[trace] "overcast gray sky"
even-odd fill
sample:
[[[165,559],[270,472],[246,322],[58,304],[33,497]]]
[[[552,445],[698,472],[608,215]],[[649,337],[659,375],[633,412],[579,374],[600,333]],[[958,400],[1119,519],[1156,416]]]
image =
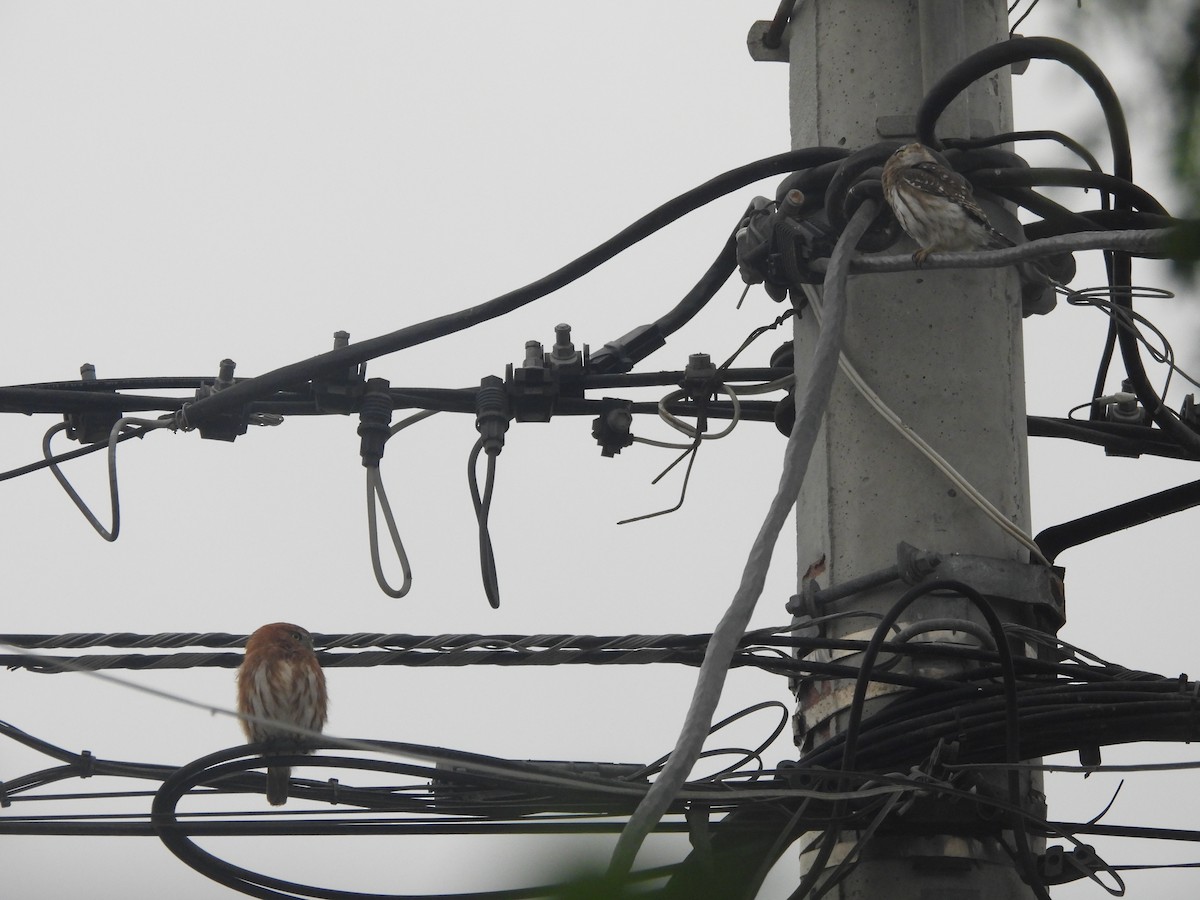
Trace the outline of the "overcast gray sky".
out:
[[[7,324],[0,383],[73,379],[86,361],[103,377],[215,374],[222,357],[250,376],[326,349],[339,328],[360,339],[486,300],[555,269],[667,199],[734,166],[789,149],[786,67],[750,61],[743,42],[751,22],[774,13],[774,0],[621,2],[572,7],[529,0],[499,4],[144,2],[0,3],[0,284]],[[319,632],[655,634],[710,631],[728,602],[775,486],[784,439],[770,426],[747,423],[700,453],[681,512],[618,528],[617,520],[674,504],[681,472],[649,484],[673,455],[640,445],[603,460],[584,417],[513,426],[500,460],[492,522],[503,604],[491,611],[480,588],[465,459],[476,436],[471,416],[437,415],[391,441],[382,468],[414,568],[414,590],[402,601],[385,598],[370,574],[356,419],[293,419],[226,444],[163,431],[121,446],[122,537],[102,543],[46,472],[0,484],[6,632],[245,631],[282,618]],[[670,749],[691,692],[694,670],[668,667],[422,670],[395,668],[329,672],[331,734],[426,743],[513,758],[649,761]],[[596,348],[669,309],[709,265],[752,194],[774,192],[772,181],[715,202],[568,288],[500,321],[372,363],[368,371],[399,385],[465,387],[523,357],[525,340],[551,341],[558,321]],[[1116,662],[1171,674],[1189,670],[1200,619],[1190,585],[1198,514],[1187,513],[1066,553],[1070,620],[1062,636]],[[335,888],[415,893],[528,885],[534,859],[579,851],[578,839],[401,838],[214,841],[231,861]],[[0,674],[0,717],[48,741],[108,758],[179,764],[242,741],[236,722],[79,676],[16,672]],[[230,896],[147,838],[2,838],[4,881],[14,897],[49,898],[85,888],[96,898],[165,895],[184,900]],[[1106,458],[1097,448],[1035,439],[1030,461],[1034,530],[1195,477],[1184,463]],[[1066,307],[1026,323],[1029,411],[1054,416],[1088,399],[1105,324],[1098,312]],[[1107,159],[1095,102],[1051,63],[1036,63],[1014,82],[1017,125],[1075,132]],[[750,330],[783,311],[757,290],[739,311],[734,283],[647,365],[678,369],[699,350],[723,360]],[[1106,821],[1194,828],[1194,775],[1132,775]],[[1079,38],[1106,68],[1128,107],[1152,107],[1147,68],[1088,30]],[[1119,778],[1050,778],[1052,818],[1089,818],[1106,804]],[[232,705],[232,672],[196,669],[127,677],[204,702]],[[780,625],[796,580],[794,541],[786,530],[754,626]],[[4,417],[0,467],[34,461],[52,417]],[[784,679],[743,670],[732,673],[719,716],[764,699],[790,700]],[[1151,118],[1136,137],[1137,180],[1172,205]],[[1142,307],[1194,359],[1189,295]],[[1111,863],[1198,858],[1188,847],[1095,840]],[[1131,897],[1194,897],[1197,875],[1130,874]],[[66,467],[103,520],[107,511],[100,455]],[[10,779],[49,762],[8,743],[0,746],[0,778]],[[1190,746],[1106,750],[1105,761],[1190,758]],[[760,716],[719,743],[746,746],[774,724]],[[790,853],[764,896],[785,897],[796,877]],[[744,356],[761,366],[787,334],[769,334]],[[1050,11],[1037,10],[1022,31],[1062,34]],[[1136,279],[1170,286],[1165,265],[1141,264]],[[653,841],[648,860],[682,854],[681,840]],[[1030,160],[1070,164],[1062,151],[1033,147]],[[794,754],[787,734],[766,756],[770,764]],[[1099,897],[1099,887],[1058,889],[1056,898]],[[664,426],[638,420],[637,433],[672,440]],[[1097,259],[1076,283],[1101,281]]]

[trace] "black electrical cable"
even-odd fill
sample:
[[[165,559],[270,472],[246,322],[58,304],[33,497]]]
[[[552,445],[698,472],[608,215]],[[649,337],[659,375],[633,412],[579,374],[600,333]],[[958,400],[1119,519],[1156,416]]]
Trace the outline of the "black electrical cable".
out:
[[[545,277],[486,302],[405,327],[398,330],[298,361],[235,384],[188,405],[188,420],[193,427],[213,416],[230,412],[281,389],[289,389],[324,372],[336,371],[460,331],[514,311],[571,283],[672,222],[714,200],[757,181],[827,162],[835,151],[826,147],[796,150],[759,160],[724,173],[666,202],[593,249]]]
[[[793,17],[796,0],[781,0],[775,14],[762,38],[762,45],[768,49],[777,49],[781,46],[783,33]]]
[[[1053,562],[1057,555],[1065,550],[1113,533],[1200,505],[1200,480],[1149,495],[1044,529],[1033,538],[1049,561]]]
[[[48,458],[0,473],[0,482],[18,477],[99,451],[105,451],[109,449],[109,442],[100,442]],[[117,435],[116,441],[120,442],[143,436],[152,429],[144,428],[135,428]]]
[[[983,168],[972,171],[970,180],[974,186],[999,193],[1006,187],[1071,187],[1096,190],[1112,196],[1119,204],[1123,203],[1130,209],[1165,216],[1170,215],[1162,204],[1146,190],[1137,185],[1114,176],[1081,169],[1052,167],[1022,167],[1018,168]]]
[[[1027,416],[1027,432],[1029,436],[1061,438],[1102,446],[1116,454],[1137,456],[1145,454],[1180,459],[1200,459],[1164,436],[1161,430],[1147,426],[1034,416]]]
[[[1096,96],[1104,113],[1114,154],[1115,175],[1132,184],[1132,157],[1128,131],[1120,102],[1104,74],[1089,57],[1078,48],[1062,40],[1046,37],[1018,37],[989,46],[975,53],[947,71],[929,91],[918,108],[916,120],[916,131],[919,142],[938,150],[942,145],[935,134],[935,126],[942,113],[958,95],[977,80],[1000,68],[1035,59],[1054,60],[1068,65],[1084,80]]]
[[[1178,680],[1160,678],[1155,681],[1125,681],[1090,684],[1056,684],[1047,688],[1026,682],[1019,690],[1022,728],[1021,756],[1031,758],[1077,750],[1083,741],[1098,746],[1139,741],[1190,741],[1196,737],[1194,683],[1188,683],[1182,691]],[[938,697],[908,695],[894,701],[864,724],[865,766],[874,772],[916,765],[942,741],[956,742],[961,761],[1002,764],[1006,755],[1006,715],[1003,699],[992,685],[974,697],[950,696],[942,703]],[[803,766],[834,766],[843,753],[844,736],[838,735],[801,757]]]
[[[1050,59],[1067,65],[1085,82],[1095,95],[1104,114],[1113,154],[1114,176],[1125,182],[1133,184],[1132,155],[1128,128],[1119,99],[1101,69],[1080,49],[1064,41],[1046,37],[1019,37],[985,48],[950,69],[927,94],[918,109],[916,131],[920,142],[935,148],[942,147],[934,132],[937,120],[946,108],[968,85],[1000,68],[1031,59]],[[1114,339],[1120,348],[1125,369],[1138,400],[1164,432],[1190,452],[1200,453],[1200,436],[1184,425],[1162,404],[1144,369],[1137,340],[1133,335],[1118,329]],[[1112,252],[1112,285],[1116,292],[1115,299],[1119,305],[1132,310],[1132,298],[1120,296],[1119,288],[1129,289],[1132,282],[1132,265],[1130,253]],[[1115,198],[1116,211],[1130,211],[1131,205],[1123,195]]]
[[[673,309],[654,322],[658,330],[664,337],[669,336],[691,320],[727,281],[737,267],[737,259],[735,233],[731,233],[727,239],[716,259],[698,282]]]
[[[127,412],[162,410],[178,410],[184,402],[178,398],[117,394],[88,391],[57,390],[42,388],[14,387],[0,387],[0,412],[39,413],[79,412],[100,411]]]
[[[1037,6],[1040,0],[1031,0],[1028,7],[1011,25],[1009,35],[1013,35],[1015,31],[1021,24],[1033,11]],[[1017,0],[1007,9],[1010,15],[1019,4],[1019,0]]]
[[[361,633],[344,635],[313,635],[324,668],[371,667],[386,665],[423,666],[592,664],[699,664],[710,635],[447,635],[427,636],[396,634]],[[0,634],[0,643],[39,651],[35,653],[0,655],[0,666],[50,673],[120,668],[137,670],[206,667],[237,668],[243,656],[232,652],[102,655],[67,658],[44,655],[44,649],[107,646],[133,648],[242,647],[246,635],[184,633],[152,635],[118,633],[48,635]],[[775,628],[744,634],[731,666],[753,666],[781,674],[819,678],[855,677],[858,667],[810,660],[805,654],[834,651],[861,652],[864,641],[780,635]],[[895,656],[949,658],[978,664],[960,677],[972,681],[993,677],[991,666],[999,659],[993,651],[957,645],[885,642],[884,649]],[[1109,681],[1130,676],[1129,672],[1100,661],[1098,665],[1070,664],[1024,657],[1017,662],[1023,676],[1038,679],[1053,675],[1074,680]],[[949,694],[980,690],[956,680],[890,672],[885,666],[876,666],[875,681]],[[1024,629],[1022,640],[1039,641],[1059,655],[1068,645],[1048,635]],[[339,646],[365,650],[357,653],[330,652]],[[1161,680],[1161,676],[1145,673],[1146,680]]]
[[[1095,156],[1080,143],[1067,135],[1054,130],[1028,130],[1022,131],[1006,132],[982,138],[944,138],[943,143],[949,148],[968,150],[970,149],[991,147],[1008,143],[1031,141],[1054,141],[1065,147],[1081,159],[1094,172],[1102,172],[1102,168]],[[1102,204],[1107,202],[1107,196],[1101,195]]]
[[[183,767],[164,781],[152,804],[152,821],[162,843],[182,861],[211,880],[237,891],[260,898],[294,900],[302,897],[338,900],[431,900],[435,897],[454,897],[460,900],[511,900],[547,896],[551,889],[543,887],[503,891],[467,892],[449,895],[408,895],[367,893],[337,890],[292,882],[254,872],[221,859],[196,845],[178,820],[174,809],[184,793],[199,784],[243,771],[249,766],[261,765],[261,760],[230,759],[240,755],[242,748],[212,754]],[[350,766],[359,761],[339,758],[336,763],[341,766]],[[323,764],[328,760],[320,757],[308,763]]]
[[[499,608],[499,587],[495,559],[488,524],[495,479],[496,457],[494,453],[486,453],[486,479],[482,495],[478,487],[477,465],[478,459],[484,448],[486,438],[480,437],[473,447],[468,460],[468,480],[478,525],[479,554],[482,579],[486,598],[492,608]]]
[[[710,736],[727,726],[758,711],[765,709],[776,708],[782,710],[783,714],[782,718],[767,738],[763,740],[755,750],[747,751],[747,756],[759,757],[782,733],[787,724],[791,714],[787,706],[778,701],[763,701],[743,709],[712,725],[708,732]],[[658,772],[669,758],[669,752],[628,776],[629,779],[647,777]],[[737,769],[737,764],[733,766],[708,776],[714,780]]]

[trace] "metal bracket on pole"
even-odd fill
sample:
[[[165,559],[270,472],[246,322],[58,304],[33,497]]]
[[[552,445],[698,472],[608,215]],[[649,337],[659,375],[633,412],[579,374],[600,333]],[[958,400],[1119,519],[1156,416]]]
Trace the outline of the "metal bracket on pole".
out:
[[[939,554],[920,550],[905,542],[897,544],[897,563],[884,569],[851,579],[823,590],[819,588],[815,580],[806,581],[801,594],[792,596],[786,605],[786,610],[793,615],[807,615],[815,618],[823,614],[826,606],[856,594],[900,580],[910,585],[915,584],[938,568],[942,560]]]
[[[1064,569],[995,558],[963,554],[941,554],[931,551],[921,551],[904,541],[897,545],[897,564],[821,590],[815,580],[806,581],[800,594],[791,596],[785,608],[791,615],[816,618],[824,614],[832,604],[868,590],[899,581],[912,586],[934,577],[961,581],[974,587],[987,598],[1040,606],[1050,613],[1057,626],[1065,623],[1065,594],[1063,582]]]
[[[788,43],[785,39],[775,47],[771,47],[763,40],[771,30],[773,23],[769,20],[763,20],[754,22],[749,31],[747,37],[747,47],[751,58],[755,61],[789,62],[789,54]]]
[[[937,574],[938,578],[959,580],[974,587],[988,600],[1006,600],[1017,603],[1042,607],[1053,617],[1056,629],[1065,623],[1065,591],[1063,578],[1065,573],[1063,568],[964,554],[953,554],[944,557]]]

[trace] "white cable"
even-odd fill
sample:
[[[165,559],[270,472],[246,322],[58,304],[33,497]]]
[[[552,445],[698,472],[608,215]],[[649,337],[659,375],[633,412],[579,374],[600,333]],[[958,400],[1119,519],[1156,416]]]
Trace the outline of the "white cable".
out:
[[[110,430],[107,449],[107,457],[111,512],[111,527],[106,529],[72,486],[55,461],[50,451],[50,441],[54,435],[68,427],[65,422],[53,427],[44,435],[42,448],[44,456],[53,475],[96,532],[107,542],[116,542],[120,532],[120,509],[116,454],[121,432],[127,427],[140,426],[145,430],[136,436],[142,437],[149,431],[162,428],[176,428],[173,417],[152,420],[134,417],[121,417]]]
[[[671,449],[683,451],[692,449],[694,445],[690,443],[686,444],[667,442],[630,435],[632,441],[651,446],[667,449]]]
[[[843,353],[838,362],[842,372],[873,409],[906,440],[927,458],[951,483],[989,518],[1006,533],[1029,550],[1033,558],[1047,567],[1051,565],[1031,536],[1013,522],[892,410],[866,382]],[[821,298],[817,292],[806,284],[804,289],[815,318],[820,321]]]
[[[840,353],[840,338],[847,311],[845,288],[849,265],[855,246],[879,210],[877,201],[867,200],[859,207],[836,244],[825,281],[828,316],[817,340],[812,371],[787,444],[779,486],[751,548],[740,583],[730,605],[711,635],[684,724],[667,764],[634,811],[619,838],[609,866],[609,874],[621,878],[630,872],[642,843],[664,815],[682,787],[701,753],[735,648],[744,633],[762,590],[775,546],[782,527],[797,498],[828,403]]]
[[[745,396],[763,394],[788,389],[795,383],[795,374],[792,373],[783,377],[770,382],[756,385],[737,386],[732,389],[739,396]]]
[[[651,446],[682,451],[695,449],[695,439],[706,440],[715,440],[728,436],[740,421],[741,409],[737,390],[727,385],[723,384],[718,387],[730,397],[732,408],[731,424],[718,433],[697,433],[696,428],[687,424],[666,409],[666,405],[684,396],[685,391],[677,390],[663,397],[658,403],[658,414],[663,421],[676,430],[688,436],[693,441],[687,444],[661,441],[630,435],[632,441]]]
[[[730,424],[720,432],[712,433],[701,433],[694,427],[684,422],[673,414],[666,408],[668,404],[685,396],[685,390],[677,390],[667,395],[660,400],[658,406],[658,416],[671,427],[692,439],[713,440],[725,437],[732,432],[740,420],[740,402],[736,393],[729,386],[722,384],[718,387],[730,398],[732,406],[732,414]]]

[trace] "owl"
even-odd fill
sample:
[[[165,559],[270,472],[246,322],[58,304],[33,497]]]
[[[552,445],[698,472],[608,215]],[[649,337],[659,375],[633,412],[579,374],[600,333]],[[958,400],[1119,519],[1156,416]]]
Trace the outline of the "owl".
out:
[[[913,143],[901,147],[891,156],[883,168],[882,181],[884,195],[903,229],[919,246],[912,259],[919,267],[932,251],[965,251],[1013,246],[1013,242],[994,228],[974,197],[971,186],[965,178],[938,160],[930,149],[919,143]]]
[[[259,628],[247,640],[244,659],[237,672],[237,709],[239,713],[320,732],[327,717],[327,694],[325,677],[315,653],[312,636],[307,630],[289,623],[273,623]],[[303,751],[305,736],[278,725],[243,718],[240,722],[249,742],[263,742],[289,752]],[[267,801],[274,806],[284,805],[288,797],[290,766],[269,766],[267,772]]]

